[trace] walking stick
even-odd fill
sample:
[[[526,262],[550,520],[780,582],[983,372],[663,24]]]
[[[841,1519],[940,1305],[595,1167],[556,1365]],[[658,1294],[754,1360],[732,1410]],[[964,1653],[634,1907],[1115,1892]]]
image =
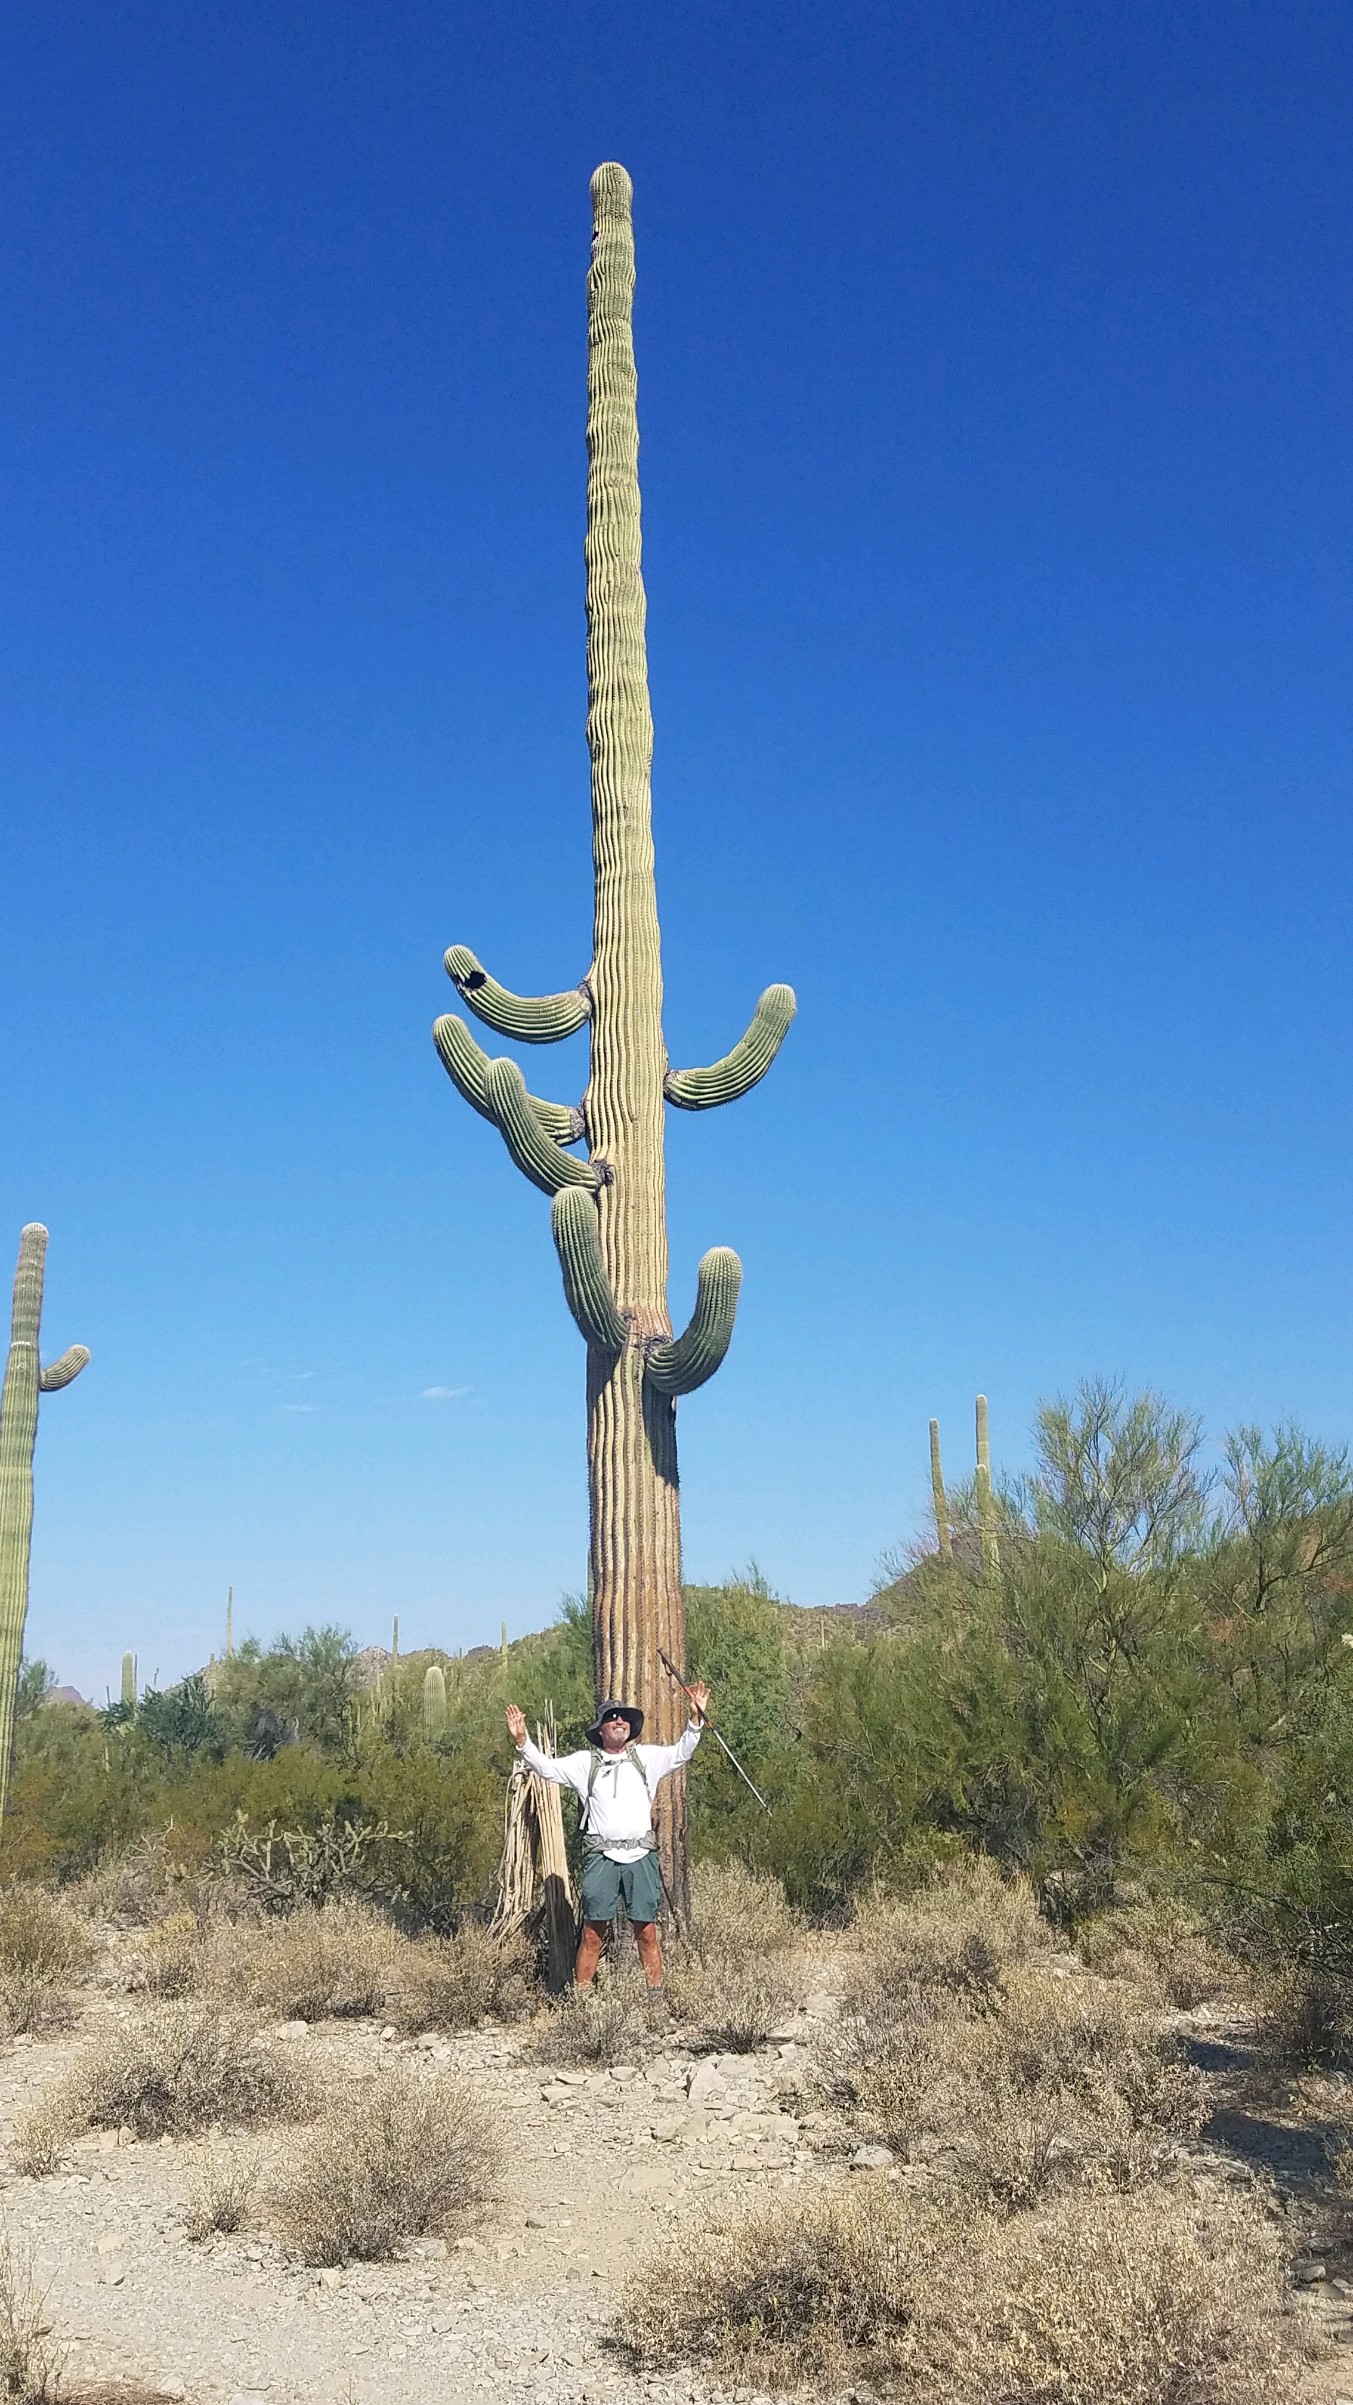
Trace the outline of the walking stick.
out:
[[[701,1715],[728,1760],[766,1813],[770,1814],[771,1808],[733,1753],[719,1730],[706,1715]],[[664,1651],[659,1647],[659,1658],[666,1670],[689,1700],[693,1700],[689,1689]]]

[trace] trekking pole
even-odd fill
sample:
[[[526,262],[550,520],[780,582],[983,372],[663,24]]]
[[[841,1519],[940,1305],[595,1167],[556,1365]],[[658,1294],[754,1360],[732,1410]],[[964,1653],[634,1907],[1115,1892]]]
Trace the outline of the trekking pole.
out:
[[[766,1813],[770,1814],[771,1808],[740,1763],[716,1726],[707,1716],[702,1714],[701,1718],[708,1727],[728,1760]],[[664,1651],[659,1647],[659,1658],[665,1668],[688,1699],[692,1700],[690,1690]]]

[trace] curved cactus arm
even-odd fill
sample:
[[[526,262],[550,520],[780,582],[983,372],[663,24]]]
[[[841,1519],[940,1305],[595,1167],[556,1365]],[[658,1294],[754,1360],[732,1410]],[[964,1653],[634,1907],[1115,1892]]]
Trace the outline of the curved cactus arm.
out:
[[[565,1153],[545,1133],[533,1111],[520,1068],[508,1058],[489,1061],[483,1086],[488,1115],[497,1125],[514,1163],[531,1182],[551,1196],[570,1184],[594,1190],[606,1175],[599,1164],[582,1162]]]
[[[87,1347],[77,1344],[70,1347],[55,1361],[40,1371],[39,1380],[40,1392],[59,1391],[71,1383],[88,1364],[91,1356]]]
[[[444,1067],[464,1099],[484,1117],[498,1123],[486,1097],[490,1061],[460,1018],[450,1015],[439,1017],[432,1028],[433,1039]],[[528,1094],[527,1101],[545,1136],[558,1145],[576,1142],[586,1130],[582,1107],[559,1105]]]
[[[742,1097],[772,1065],[797,1008],[792,987],[774,984],[762,993],[748,1030],[730,1053],[707,1067],[668,1072],[664,1081],[665,1098],[679,1108],[694,1110],[710,1108]]]
[[[680,1337],[655,1344],[648,1351],[644,1371],[651,1384],[664,1394],[677,1396],[691,1392],[707,1381],[721,1366],[731,1341],[742,1272],[738,1256],[730,1248],[716,1247],[707,1252],[698,1264],[696,1305],[690,1321]]]
[[[557,1041],[583,1028],[591,1014],[590,994],[582,987],[564,993],[534,998],[517,996],[491,978],[468,947],[453,944],[444,955],[445,969],[466,1004],[480,1020],[504,1036],[531,1044]]]
[[[602,1255],[597,1207],[593,1197],[579,1186],[568,1186],[555,1195],[551,1211],[551,1227],[561,1267],[566,1301],[578,1328],[588,1343],[617,1355],[626,1344],[630,1317],[616,1305]]]

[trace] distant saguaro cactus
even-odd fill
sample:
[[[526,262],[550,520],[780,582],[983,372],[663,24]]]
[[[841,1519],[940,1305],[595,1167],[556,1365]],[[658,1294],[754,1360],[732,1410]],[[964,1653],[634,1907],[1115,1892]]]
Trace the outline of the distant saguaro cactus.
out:
[[[81,1372],[91,1356],[83,1345],[73,1346],[45,1370],[40,1366],[39,1339],[48,1230],[33,1222],[22,1229],[13,1296],[12,1334],[0,1404],[0,1819],[3,1814],[11,1768],[17,1692],[27,1610],[33,1510],[33,1463],[40,1394],[64,1389]]]
[[[122,1658],[120,1696],[122,1706],[134,1713],[138,1698],[138,1686],[136,1656],[130,1651],[125,1651]]]
[[[980,1394],[976,1399],[976,1497],[983,1570],[993,1571],[999,1568],[999,1550],[992,1493],[987,1398]]]
[[[663,1040],[662,975],[650,804],[652,729],[647,676],[632,315],[634,264],[630,176],[613,162],[592,177],[594,233],[588,289],[586,612],[595,895],[593,963],[573,991],[525,999],[498,985],[466,946],[452,946],[444,964],[467,1008],[500,1034],[524,1043],[548,1043],[587,1028],[591,1071],[583,1101],[573,1108],[533,1097],[515,1061],[487,1058],[460,1017],[439,1018],[433,1036],[445,1068],[467,1103],[497,1126],[518,1169],[552,1199],[552,1225],[568,1306],[586,1342],[591,1573],[596,1691],[638,1703],[659,1742],[677,1735],[682,1699],[660,1670],[658,1648],[685,1661],[674,1405],[718,1370],[730,1342],[742,1269],[735,1252],[715,1247],[700,1260],[693,1317],[677,1337],[668,1312],[663,1106],[699,1111],[743,1096],[771,1065],[796,1008],[789,986],[768,987],[741,1042],[709,1068],[672,1070]],[[684,1778],[666,1781],[656,1797],[662,1868],[679,1917],[689,1906]],[[585,1141],[585,1161],[567,1148]]]
[[[932,1418],[929,1423],[931,1480],[933,1503],[939,1553],[942,1559],[949,1560],[953,1555],[946,1493],[943,1479],[938,1419]]]
[[[447,1726],[447,1697],[445,1675],[441,1665],[433,1663],[426,1668],[423,1684],[423,1723],[425,1736],[431,1741],[444,1734]]]

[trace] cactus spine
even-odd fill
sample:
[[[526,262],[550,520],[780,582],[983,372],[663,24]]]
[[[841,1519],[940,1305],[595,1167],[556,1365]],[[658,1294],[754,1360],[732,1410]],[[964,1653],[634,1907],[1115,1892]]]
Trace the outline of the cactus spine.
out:
[[[439,1664],[432,1664],[425,1671],[423,1685],[423,1717],[424,1733],[430,1742],[444,1735],[447,1725],[447,1697],[444,1671]]]
[[[991,1483],[988,1414],[987,1398],[980,1394],[976,1399],[976,1496],[983,1570],[993,1572],[998,1570],[1000,1560]]]
[[[121,1669],[120,1700],[123,1707],[134,1715],[138,1697],[137,1663],[135,1653],[128,1651],[123,1654]]]
[[[40,1394],[64,1389],[88,1364],[87,1348],[75,1345],[45,1369],[40,1366],[39,1340],[48,1231],[34,1222],[22,1228],[13,1296],[12,1334],[0,1404],[0,1819],[3,1815],[11,1767],[18,1682],[27,1612],[33,1507],[33,1464]]]
[[[946,1561],[952,1558],[952,1548],[946,1492],[943,1479],[938,1419],[932,1418],[929,1423],[930,1461],[932,1493],[939,1554]]]
[[[724,1058],[705,1069],[671,1070],[662,1033],[663,988],[651,821],[652,727],[647,672],[632,308],[635,273],[629,175],[613,162],[592,177],[593,243],[588,289],[586,612],[595,897],[593,964],[574,991],[533,999],[511,995],[459,944],[447,951],[445,967],[466,1006],[497,1032],[527,1043],[546,1043],[588,1027],[590,1081],[577,1109],[534,1098],[514,1062],[487,1060],[457,1017],[438,1020],[433,1037],[446,1070],[471,1107],[494,1122],[522,1174],[553,1196],[552,1225],[568,1306],[586,1341],[591,1574],[596,1690],[638,1703],[659,1742],[678,1734],[681,1698],[659,1669],[659,1647],[680,1663],[685,1655],[675,1423],[676,1401],[715,1373],[731,1340],[741,1269],[734,1253],[717,1247],[699,1263],[695,1314],[679,1338],[669,1317],[664,1150],[664,1106],[700,1111],[740,1097],[770,1068],[796,1008],[791,988],[773,985],[762,996],[745,1037]],[[689,1877],[683,1778],[665,1781],[656,1799],[662,1868],[678,1918],[687,1915]],[[563,1148],[579,1139],[588,1146],[585,1162]]]

